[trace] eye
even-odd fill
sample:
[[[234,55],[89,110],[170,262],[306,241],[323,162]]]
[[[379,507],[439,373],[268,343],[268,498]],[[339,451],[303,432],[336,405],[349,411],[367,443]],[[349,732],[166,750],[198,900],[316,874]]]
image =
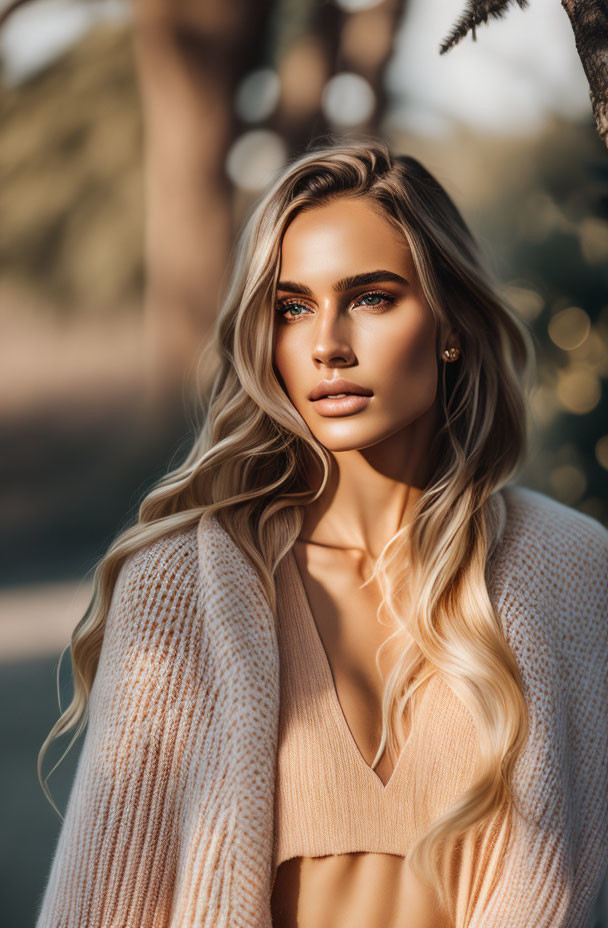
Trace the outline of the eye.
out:
[[[377,302],[363,304],[371,308],[380,307],[386,304],[395,303],[395,297],[383,291],[371,291],[362,295],[357,302],[371,298],[377,300]]]
[[[292,319],[296,319],[303,315],[303,312],[292,313],[291,309],[306,309],[305,305],[295,300],[279,300],[276,306],[276,312],[283,317],[286,321]]]

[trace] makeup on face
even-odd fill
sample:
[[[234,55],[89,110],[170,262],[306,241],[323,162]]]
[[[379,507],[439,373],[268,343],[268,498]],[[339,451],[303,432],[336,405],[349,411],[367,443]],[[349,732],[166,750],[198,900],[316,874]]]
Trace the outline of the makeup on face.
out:
[[[349,415],[364,409],[369,403],[373,391],[352,381],[348,381],[343,378],[334,378],[330,380],[322,380],[309,394],[309,401],[314,404],[315,411],[321,415],[330,417],[334,416]]]
[[[366,408],[369,403],[369,397],[351,394],[343,394],[338,397],[326,397],[315,402],[315,411],[321,415],[329,417],[351,415]]]
[[[328,450],[345,450],[368,446],[418,421],[433,405],[437,388],[436,322],[418,281],[408,243],[387,219],[362,198],[344,197],[295,216],[283,237],[276,302],[273,362],[288,396],[315,436]]]

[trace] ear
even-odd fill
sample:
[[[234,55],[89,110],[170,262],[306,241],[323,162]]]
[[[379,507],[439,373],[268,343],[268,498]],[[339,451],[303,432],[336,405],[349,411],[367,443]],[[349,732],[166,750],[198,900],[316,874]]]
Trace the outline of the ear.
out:
[[[453,330],[444,330],[440,338],[440,343],[439,348],[441,354],[445,348],[453,346],[456,347],[460,350],[462,350],[459,334],[457,331],[452,329]]]
[[[450,345],[453,345],[461,350],[462,348],[459,334],[456,330],[452,330],[449,334],[448,339]]]

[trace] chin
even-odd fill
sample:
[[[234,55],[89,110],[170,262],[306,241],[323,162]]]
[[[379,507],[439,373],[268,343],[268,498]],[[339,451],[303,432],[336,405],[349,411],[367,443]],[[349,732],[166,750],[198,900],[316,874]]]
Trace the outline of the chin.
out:
[[[387,437],[391,433],[384,430],[373,430],[354,427],[345,420],[331,428],[323,429],[310,429],[318,442],[330,452],[343,452],[363,449],[372,446]]]

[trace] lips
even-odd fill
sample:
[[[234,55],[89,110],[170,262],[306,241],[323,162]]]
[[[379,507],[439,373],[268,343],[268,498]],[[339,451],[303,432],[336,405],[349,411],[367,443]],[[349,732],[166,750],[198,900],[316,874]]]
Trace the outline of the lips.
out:
[[[321,382],[313,389],[309,395],[309,400],[313,401],[342,394],[365,396],[373,396],[373,391],[353,382],[342,379],[336,379],[331,381],[327,380]]]

